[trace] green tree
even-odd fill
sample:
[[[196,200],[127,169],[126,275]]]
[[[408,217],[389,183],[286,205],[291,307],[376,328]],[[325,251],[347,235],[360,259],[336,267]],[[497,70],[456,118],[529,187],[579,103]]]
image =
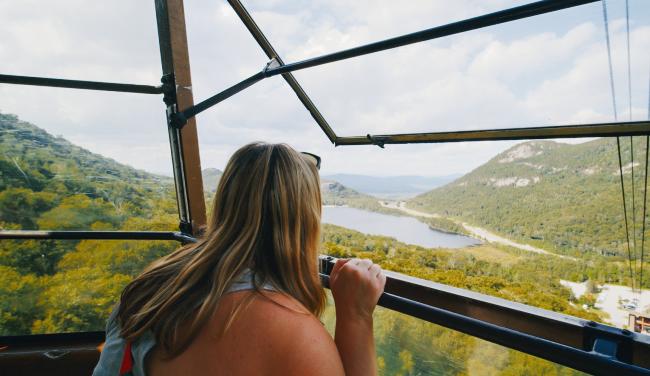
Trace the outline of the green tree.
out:
[[[33,275],[22,275],[14,269],[10,267],[0,265],[0,335],[25,335],[31,333],[31,325],[34,320],[42,315],[42,311],[36,305],[41,287],[37,277]]]

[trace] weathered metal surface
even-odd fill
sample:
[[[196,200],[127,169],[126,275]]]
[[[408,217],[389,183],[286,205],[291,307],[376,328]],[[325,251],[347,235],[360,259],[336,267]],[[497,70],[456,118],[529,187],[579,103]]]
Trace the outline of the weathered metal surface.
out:
[[[518,140],[568,138],[602,137],[650,135],[650,121],[637,121],[635,122],[621,122],[535,127],[480,130],[458,131],[424,133],[394,134],[341,137],[337,137],[336,146],[351,145],[377,145],[381,146],[389,144],[430,143],[439,143],[481,141]]]
[[[172,126],[170,119],[173,113],[186,109],[193,106],[193,100],[191,76],[183,4],[183,0],[155,0],[163,77],[170,80],[166,97],[168,124],[172,157],[181,225],[181,231],[197,235],[206,223],[206,216],[197,131],[195,118],[188,119],[187,124],[181,129]]]

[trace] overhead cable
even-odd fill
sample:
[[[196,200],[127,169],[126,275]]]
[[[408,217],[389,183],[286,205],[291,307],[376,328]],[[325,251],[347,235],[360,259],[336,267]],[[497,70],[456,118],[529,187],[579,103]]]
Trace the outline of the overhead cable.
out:
[[[630,246],[629,228],[624,184],[623,173],[623,167],[621,155],[620,137],[617,137],[616,141],[619,166],[619,170],[624,216],[625,230],[627,245],[628,265],[630,278],[632,283],[632,289],[634,290],[635,283],[634,273],[632,267],[632,260]],[[612,59],[611,54],[611,44],[609,34],[609,26],[606,0],[602,0],[603,18],[605,31],[607,52],[609,67],[609,73],[613,112],[615,121],[618,121],[614,80]]]

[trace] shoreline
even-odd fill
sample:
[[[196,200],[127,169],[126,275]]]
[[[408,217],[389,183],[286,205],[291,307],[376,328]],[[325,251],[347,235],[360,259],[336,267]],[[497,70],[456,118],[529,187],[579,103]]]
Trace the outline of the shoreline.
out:
[[[430,218],[442,218],[450,220],[463,227],[470,233],[470,237],[489,242],[492,242],[508,246],[530,252],[558,257],[577,261],[577,259],[572,257],[558,254],[526,244],[519,243],[509,239],[500,236],[480,227],[470,225],[464,222],[460,222],[452,219],[443,217],[439,214],[422,212],[413,209],[407,208],[404,201],[401,201],[393,205],[385,204],[385,201],[379,200],[379,204],[384,207],[400,210],[410,215],[419,217]]]

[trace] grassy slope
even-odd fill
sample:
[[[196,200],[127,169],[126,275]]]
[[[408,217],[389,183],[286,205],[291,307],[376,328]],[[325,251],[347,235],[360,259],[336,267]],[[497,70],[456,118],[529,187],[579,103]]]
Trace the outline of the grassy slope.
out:
[[[551,142],[529,142],[517,145],[452,183],[421,195],[408,202],[408,206],[418,210],[432,212],[478,225],[505,236],[561,253],[577,256],[588,254],[625,255],[626,249],[622,204],[615,141],[608,139],[599,139],[590,142],[574,145]],[[636,186],[637,200],[642,194],[641,166],[636,166]],[[640,161],[645,148],[641,145],[643,140],[635,140],[635,161]],[[629,142],[623,140],[623,156],[629,160]],[[636,204],[637,218],[641,217],[641,199]],[[630,174],[628,168],[625,178],[630,188]]]

